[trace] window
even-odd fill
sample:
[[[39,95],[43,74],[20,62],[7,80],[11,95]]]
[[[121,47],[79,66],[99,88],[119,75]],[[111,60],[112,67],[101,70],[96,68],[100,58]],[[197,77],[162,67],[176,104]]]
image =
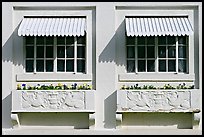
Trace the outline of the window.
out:
[[[188,40],[188,36],[152,36],[144,37],[146,36],[143,36],[139,37],[126,37],[127,65],[127,71],[128,73],[141,72],[166,72],[187,73],[187,66]]]
[[[65,37],[59,36],[55,37],[51,36],[46,37],[40,36],[35,37],[33,36],[26,36],[25,39],[25,47],[26,52],[25,67],[25,71],[28,72],[62,72],[81,73],[85,73],[86,71],[86,36],[81,36],[77,37],[71,36]]]

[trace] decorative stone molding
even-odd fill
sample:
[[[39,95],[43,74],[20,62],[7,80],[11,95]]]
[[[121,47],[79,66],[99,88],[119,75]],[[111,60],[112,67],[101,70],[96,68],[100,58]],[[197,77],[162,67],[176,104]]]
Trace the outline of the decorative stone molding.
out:
[[[199,91],[195,89],[191,89],[187,90],[121,90],[117,91],[117,112],[198,112],[199,110]]]
[[[93,112],[94,110],[94,90],[14,90],[16,91],[12,91],[12,112],[44,112],[42,111],[49,112],[64,112],[75,111],[79,112],[82,111]]]

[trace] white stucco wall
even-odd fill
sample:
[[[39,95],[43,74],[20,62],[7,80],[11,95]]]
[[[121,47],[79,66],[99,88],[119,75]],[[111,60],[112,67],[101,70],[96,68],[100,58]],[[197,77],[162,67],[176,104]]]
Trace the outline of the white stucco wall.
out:
[[[183,81],[195,84],[197,89],[202,90],[202,8],[202,4],[193,2],[189,3],[156,3],[141,3],[137,2],[133,3],[125,2],[68,2],[53,3],[21,2],[14,2],[10,3],[4,2],[2,5],[2,30],[2,85],[2,124],[3,128],[12,128],[11,120],[10,116],[11,112],[11,91],[16,89],[16,74],[20,80],[30,79],[25,75],[23,75],[23,56],[18,56],[23,54],[23,42],[21,37],[17,36],[17,27],[23,16],[28,15],[78,15],[82,14],[87,16],[90,23],[88,29],[89,34],[88,39],[89,45],[92,45],[88,49],[88,71],[89,75],[81,77],[72,76],[68,79],[84,82],[79,80],[84,78],[96,88],[95,97],[95,114],[89,116],[95,120],[95,124],[90,122],[88,119],[88,113],[68,113],[70,114],[62,113],[57,115],[49,113],[42,114],[38,114],[34,117],[33,113],[29,114],[25,113],[20,114],[23,125],[31,124],[40,126],[52,124],[56,122],[60,125],[72,127],[77,124],[78,127],[86,127],[90,126],[95,129],[101,129],[132,128],[154,128],[156,124],[160,128],[164,125],[163,127],[172,128],[178,128],[175,124],[179,124],[181,128],[191,128],[192,126],[193,114],[167,114],[147,113],[143,114],[125,113],[122,119],[122,124],[115,119],[120,119],[120,115],[116,114],[116,108],[117,96],[116,91],[120,88],[123,83],[132,83],[141,82],[138,80],[148,80],[149,83],[157,84],[157,78],[152,80],[150,79],[155,77],[155,75],[131,76],[125,74],[125,25],[123,20],[126,15],[161,15],[188,15],[194,27],[195,36],[191,37],[190,43],[195,47],[190,47],[190,74],[186,76],[177,76],[161,75],[160,80],[164,79],[168,77],[172,83],[177,83],[175,80],[183,82]],[[43,74],[36,78],[30,77],[35,80],[34,84],[40,81],[38,80],[47,76]],[[56,80],[61,78],[66,83],[66,79],[56,76],[51,77]],[[42,115],[46,118],[43,124],[40,118]],[[202,96],[200,96],[200,108],[202,108]],[[199,122],[199,128],[202,129],[202,122]],[[83,122],[79,126],[77,121]],[[59,115],[63,116],[58,121]],[[201,118],[202,110],[199,114]],[[171,121],[172,116],[175,120]],[[129,82],[125,80],[129,78]],[[161,122],[160,116],[163,118]],[[52,118],[52,122],[48,120]],[[153,118],[155,120],[148,120]],[[180,121],[176,123],[177,119]]]

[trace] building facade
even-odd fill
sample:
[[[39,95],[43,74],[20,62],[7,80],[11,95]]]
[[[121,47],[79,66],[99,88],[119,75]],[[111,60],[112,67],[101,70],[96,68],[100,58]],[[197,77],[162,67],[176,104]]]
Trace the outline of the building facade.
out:
[[[111,129],[115,130],[132,129],[202,129],[202,32],[202,3],[193,2],[187,3],[183,2],[175,3],[171,2],[160,3],[156,2],[152,3],[128,2],[82,2],[78,3],[70,2],[53,3],[21,2],[3,2],[2,7],[2,102],[2,129],[16,129],[24,127],[64,127],[67,129],[88,129],[92,130],[101,129]]]

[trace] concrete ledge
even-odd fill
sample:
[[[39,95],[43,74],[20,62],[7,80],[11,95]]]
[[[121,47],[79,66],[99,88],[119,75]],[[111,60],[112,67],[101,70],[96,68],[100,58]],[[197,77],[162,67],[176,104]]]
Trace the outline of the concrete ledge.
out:
[[[35,127],[30,128],[24,127],[22,127],[18,129],[2,129],[2,134],[5,135],[202,135],[202,130],[184,129],[161,129],[132,129],[134,130],[126,129],[78,129],[74,130],[68,129],[61,127],[44,128],[42,127],[35,128]]]

